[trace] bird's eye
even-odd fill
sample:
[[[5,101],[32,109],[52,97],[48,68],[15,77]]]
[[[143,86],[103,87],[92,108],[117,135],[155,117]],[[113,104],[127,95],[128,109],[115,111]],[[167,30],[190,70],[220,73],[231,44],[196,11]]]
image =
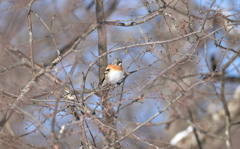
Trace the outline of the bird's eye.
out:
[[[107,72],[111,70],[110,69],[106,69]]]

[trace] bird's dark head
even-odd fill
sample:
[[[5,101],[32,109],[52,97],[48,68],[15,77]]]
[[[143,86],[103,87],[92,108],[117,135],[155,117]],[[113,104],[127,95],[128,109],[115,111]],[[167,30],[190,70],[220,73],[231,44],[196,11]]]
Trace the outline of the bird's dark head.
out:
[[[122,64],[122,60],[118,58],[117,58],[113,60],[112,64],[116,66],[121,66]]]

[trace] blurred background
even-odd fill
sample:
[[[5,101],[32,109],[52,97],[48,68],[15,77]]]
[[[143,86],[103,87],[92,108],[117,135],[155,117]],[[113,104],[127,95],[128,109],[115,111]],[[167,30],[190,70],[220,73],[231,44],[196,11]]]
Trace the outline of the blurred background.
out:
[[[108,63],[117,58],[122,58],[124,71],[128,72],[137,70],[137,72],[130,74],[121,86],[110,92],[111,100],[115,110],[121,104],[117,120],[117,133],[120,138],[141,124],[140,128],[127,137],[120,141],[121,147],[135,149],[148,148],[238,148],[240,132],[239,125],[240,101],[240,75],[239,47],[239,10],[240,2],[236,0],[217,0],[213,1],[201,0],[166,0],[166,5],[160,0],[104,0],[103,4],[105,13],[107,39]],[[0,89],[1,95],[0,100],[1,120],[33,76],[33,67],[22,63],[26,59],[32,60],[36,68],[44,68],[51,63],[57,56],[57,51],[64,55],[79,37],[84,35],[91,26],[97,23],[96,18],[95,2],[91,0],[38,0],[34,1],[24,0],[1,0],[0,5]],[[85,86],[89,90],[97,88],[99,80],[99,74],[98,69],[102,67],[98,62],[99,57],[98,46],[98,33],[96,28],[86,35],[75,48],[50,70],[51,79],[46,75],[41,76],[31,87],[29,91],[14,109],[14,113],[4,126],[0,136],[0,148],[60,148],[54,145],[53,134],[58,136],[61,148],[79,148],[81,138],[79,134],[82,130],[79,125],[67,108],[68,104],[64,99],[54,94],[58,89],[61,93],[63,86],[70,85],[73,90],[81,91],[84,80]],[[98,148],[104,148],[104,137],[90,118],[86,118],[90,127],[84,126],[88,139],[92,142],[91,132]],[[94,108],[100,100],[97,95],[91,95],[86,102],[90,108]],[[122,24],[143,21],[137,25],[133,24],[128,26]],[[148,123],[142,124],[156,114],[158,115]],[[225,145],[227,140],[231,140],[232,146]],[[86,80],[82,79],[84,74],[88,74]],[[30,27],[32,27],[32,42],[31,38]],[[101,107],[97,107],[96,111],[101,111]],[[231,115],[226,117],[226,111]],[[65,126],[64,132],[60,132]],[[57,83],[56,79],[63,84]],[[226,134],[227,129],[230,135]],[[97,115],[101,119],[101,114]],[[155,13],[159,10],[159,14]]]

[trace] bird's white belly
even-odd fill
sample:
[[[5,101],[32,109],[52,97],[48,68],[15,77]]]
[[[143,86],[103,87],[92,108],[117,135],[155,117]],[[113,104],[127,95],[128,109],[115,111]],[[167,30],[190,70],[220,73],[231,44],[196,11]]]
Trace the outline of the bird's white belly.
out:
[[[108,82],[111,82],[109,83],[114,84],[118,82],[119,80],[120,82],[120,78],[121,80],[124,74],[124,72],[122,71],[112,71],[109,73]]]

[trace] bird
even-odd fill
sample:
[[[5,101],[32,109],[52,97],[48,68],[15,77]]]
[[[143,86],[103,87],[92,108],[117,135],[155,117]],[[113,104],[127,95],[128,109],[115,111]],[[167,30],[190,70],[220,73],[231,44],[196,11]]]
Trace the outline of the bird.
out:
[[[124,72],[122,66],[122,60],[119,58],[117,58],[113,60],[111,64],[109,64],[106,68],[103,76],[99,84],[100,87],[106,87],[106,86],[115,84],[119,82],[123,78],[124,74]]]
[[[218,63],[214,55],[212,55],[211,58],[211,63],[212,71],[216,71],[217,73],[218,69],[217,71]]]

